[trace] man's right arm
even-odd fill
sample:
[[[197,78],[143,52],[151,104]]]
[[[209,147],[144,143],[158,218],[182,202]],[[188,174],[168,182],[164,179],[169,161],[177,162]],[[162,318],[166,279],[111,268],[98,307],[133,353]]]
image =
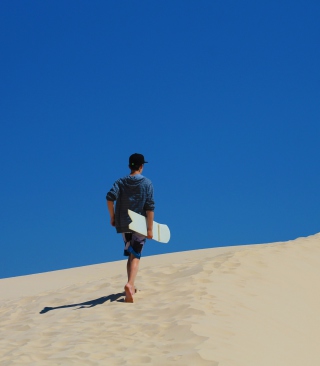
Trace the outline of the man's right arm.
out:
[[[107,199],[107,205],[110,217],[110,222],[112,226],[115,226],[115,219],[114,206],[114,202],[112,201],[108,201]]]
[[[106,196],[107,204],[108,209],[110,217],[110,222],[112,226],[115,226],[115,218],[114,205],[114,201],[116,201],[119,195],[119,181],[116,181],[113,185],[111,189],[109,191]]]

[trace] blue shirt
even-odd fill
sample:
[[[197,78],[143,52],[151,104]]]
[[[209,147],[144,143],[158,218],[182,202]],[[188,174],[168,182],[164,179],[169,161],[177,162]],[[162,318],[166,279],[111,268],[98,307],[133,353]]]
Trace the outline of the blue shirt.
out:
[[[155,207],[154,196],[154,191],[152,183],[149,179],[139,174],[133,176],[129,175],[117,180],[107,194],[106,199],[109,201],[116,201],[115,216],[115,226],[118,233],[131,232],[128,226],[132,222],[128,214],[128,209],[129,209],[146,217],[146,211],[154,211]]]

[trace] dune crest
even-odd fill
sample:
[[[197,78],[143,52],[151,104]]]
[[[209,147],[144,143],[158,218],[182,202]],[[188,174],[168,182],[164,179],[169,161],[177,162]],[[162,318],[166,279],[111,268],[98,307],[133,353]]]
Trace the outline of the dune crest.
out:
[[[320,363],[320,351],[317,343],[320,338],[320,297],[318,287],[320,275],[320,234],[287,242],[198,250],[143,258],[137,280],[138,291],[133,304],[124,303],[125,262],[121,261],[60,271],[0,280],[0,361],[1,365],[122,365],[198,365],[225,366],[316,365]]]

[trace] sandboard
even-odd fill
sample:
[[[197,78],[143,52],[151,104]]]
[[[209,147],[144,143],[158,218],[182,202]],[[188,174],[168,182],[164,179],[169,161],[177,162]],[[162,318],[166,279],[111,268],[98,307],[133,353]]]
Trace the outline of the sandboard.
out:
[[[147,228],[146,217],[128,209],[128,213],[132,221],[129,225],[129,228],[134,231],[143,235],[147,236]],[[153,240],[164,243],[168,243],[170,239],[170,231],[167,225],[161,224],[158,223],[154,221],[153,224]]]

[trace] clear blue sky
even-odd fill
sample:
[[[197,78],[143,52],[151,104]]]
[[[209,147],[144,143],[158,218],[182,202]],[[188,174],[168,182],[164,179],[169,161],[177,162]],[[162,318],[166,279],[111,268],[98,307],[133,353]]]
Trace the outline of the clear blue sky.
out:
[[[135,152],[143,153],[149,162],[143,173],[155,183],[156,220],[170,225],[172,236],[169,245],[148,241],[143,255],[149,255],[212,247],[288,240],[317,233],[320,229],[320,152],[320,1],[175,1],[61,1],[57,0],[37,1],[1,0],[0,5],[0,124],[0,159],[1,169],[0,192],[0,233],[1,249],[0,278],[105,262],[122,259],[122,239],[109,224],[105,195],[116,179],[127,174],[128,156]]]

